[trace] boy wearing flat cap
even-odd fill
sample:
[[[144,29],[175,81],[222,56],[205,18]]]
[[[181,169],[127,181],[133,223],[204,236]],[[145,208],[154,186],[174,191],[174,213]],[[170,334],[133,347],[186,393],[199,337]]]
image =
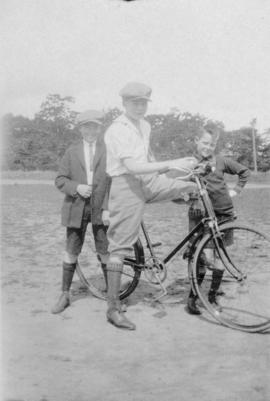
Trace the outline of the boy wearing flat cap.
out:
[[[61,162],[58,174],[55,180],[55,184],[58,189],[65,194],[62,210],[62,223],[66,228],[66,248],[63,261],[62,286],[62,292],[57,302],[53,308],[51,313],[60,313],[70,305],[70,296],[69,292],[76,267],[77,259],[81,251],[83,245],[88,223],[92,222],[92,227],[95,243],[96,250],[99,257],[105,278],[107,281],[106,262],[108,258],[107,246],[106,229],[102,219],[102,210],[107,208],[106,203],[106,196],[110,179],[106,173],[106,150],[102,133],[102,120],[104,116],[102,112],[94,110],[89,110],[82,113],[77,116],[77,125],[83,140],[79,143],[70,147],[66,152]]]
[[[182,198],[186,193],[193,192],[196,188],[195,183],[178,181],[159,174],[175,167],[193,167],[197,163],[195,158],[185,158],[168,161],[156,162],[149,155],[150,125],[144,118],[151,95],[151,88],[141,83],[130,82],[120,92],[125,112],[115,120],[106,132],[104,137],[107,150],[107,172],[112,180],[109,198],[110,225],[107,234],[109,245],[110,258],[107,266],[108,280],[108,303],[107,318],[109,322],[120,328],[133,330],[137,327],[125,317],[120,308],[119,294],[124,255],[131,250],[138,237],[144,209],[145,203]]]

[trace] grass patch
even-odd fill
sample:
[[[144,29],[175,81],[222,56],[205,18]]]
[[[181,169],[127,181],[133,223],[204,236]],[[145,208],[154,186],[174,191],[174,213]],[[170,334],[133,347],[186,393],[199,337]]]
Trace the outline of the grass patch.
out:
[[[267,172],[259,172],[256,174],[253,172],[251,172],[251,175],[248,180],[248,183],[253,183],[270,184],[270,173],[269,171]],[[225,174],[225,177],[226,181],[231,183],[233,182],[237,182],[238,178],[236,175],[229,175]]]
[[[269,183],[270,183],[270,171],[266,171],[268,172],[259,172],[256,174],[252,172],[249,181],[252,182]]]
[[[4,179],[17,179],[38,180],[54,180],[57,172],[48,170],[44,171],[36,170],[31,171],[13,170],[8,170],[6,171],[1,171],[1,178]]]
[[[1,179],[16,179],[39,180],[54,180],[56,176],[57,172],[48,170],[44,171],[36,170],[31,171],[13,170],[8,170],[4,171],[1,171]],[[259,172],[256,174],[252,172],[248,182],[253,183],[265,183],[270,184],[270,171],[266,172]],[[225,174],[226,181],[233,182],[237,181],[237,176],[232,176]]]

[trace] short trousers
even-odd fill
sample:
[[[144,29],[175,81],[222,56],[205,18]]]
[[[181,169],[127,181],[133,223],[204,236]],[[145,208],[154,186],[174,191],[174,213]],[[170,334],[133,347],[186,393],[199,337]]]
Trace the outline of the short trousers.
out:
[[[229,246],[233,244],[233,231],[231,230],[227,230],[223,238],[223,241],[226,246]],[[229,222],[230,222],[234,220],[234,215],[232,210],[232,213],[226,215],[222,214],[219,214],[221,215],[216,214],[217,219],[219,223],[225,219]],[[191,218],[190,214],[189,217],[189,231],[190,231],[201,221],[201,217],[195,218],[196,217]],[[214,245],[213,241],[211,241],[207,244],[206,248],[213,249]]]
[[[87,227],[90,222],[91,225],[91,213],[90,204],[86,203],[83,215],[82,223],[80,228],[67,227],[66,234],[66,251],[71,254],[78,256],[81,252],[84,243]],[[102,224],[97,225],[93,224],[92,227],[96,251],[99,255],[100,254],[104,255],[108,253],[108,242],[106,233],[108,228]]]

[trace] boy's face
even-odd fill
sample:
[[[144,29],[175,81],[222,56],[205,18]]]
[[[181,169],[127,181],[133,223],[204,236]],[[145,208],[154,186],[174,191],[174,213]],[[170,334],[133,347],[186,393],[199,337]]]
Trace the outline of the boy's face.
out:
[[[212,156],[215,150],[217,141],[208,133],[206,132],[200,138],[196,137],[195,140],[196,148],[198,155],[199,155],[206,158],[207,157]]]
[[[148,101],[145,99],[127,99],[123,100],[123,106],[125,107],[126,111],[126,115],[132,119],[137,121],[143,118],[145,115],[147,111],[148,105]]]
[[[80,131],[83,138],[86,142],[91,143],[95,141],[100,133],[102,129],[102,126],[98,124],[93,122],[88,122],[90,123],[85,124],[80,127]]]

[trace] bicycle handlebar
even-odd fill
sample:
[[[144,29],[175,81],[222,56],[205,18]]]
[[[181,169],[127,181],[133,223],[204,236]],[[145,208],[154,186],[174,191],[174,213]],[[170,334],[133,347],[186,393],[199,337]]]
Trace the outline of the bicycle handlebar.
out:
[[[185,167],[174,167],[169,170],[174,170],[186,172],[187,174],[183,176],[179,177],[176,177],[176,179],[181,180],[186,180],[190,178],[195,176],[198,177],[202,177],[208,174],[212,171],[214,171],[214,167],[209,163],[208,163],[204,165],[199,163],[199,164],[192,169]]]

